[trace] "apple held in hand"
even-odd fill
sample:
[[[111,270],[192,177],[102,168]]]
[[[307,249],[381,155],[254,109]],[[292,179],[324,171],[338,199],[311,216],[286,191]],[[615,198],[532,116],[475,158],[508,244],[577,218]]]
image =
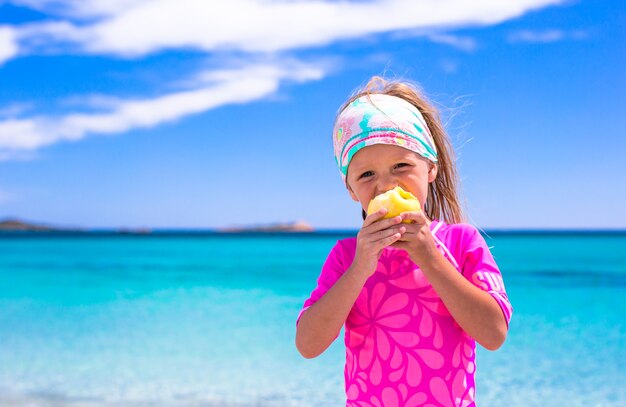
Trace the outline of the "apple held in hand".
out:
[[[369,202],[367,213],[369,215],[379,210],[384,207],[388,210],[384,218],[392,218],[404,212],[415,211],[420,211],[421,209],[420,203],[414,195],[398,186],[391,190],[377,196]],[[410,223],[410,221],[405,221],[402,223]]]

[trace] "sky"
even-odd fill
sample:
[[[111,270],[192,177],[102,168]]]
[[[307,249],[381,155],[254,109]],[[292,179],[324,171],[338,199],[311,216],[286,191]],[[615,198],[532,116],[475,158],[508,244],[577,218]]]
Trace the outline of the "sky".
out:
[[[304,221],[319,229],[354,229],[362,224],[359,205],[350,199],[333,158],[331,132],[336,110],[354,91],[374,75],[416,81],[439,109],[457,155],[462,200],[469,222],[484,229],[626,229],[626,102],[626,3],[620,0],[550,0],[474,1],[362,0],[358,1],[284,0],[0,0],[0,219],[7,217],[65,227],[100,228],[205,229]]]

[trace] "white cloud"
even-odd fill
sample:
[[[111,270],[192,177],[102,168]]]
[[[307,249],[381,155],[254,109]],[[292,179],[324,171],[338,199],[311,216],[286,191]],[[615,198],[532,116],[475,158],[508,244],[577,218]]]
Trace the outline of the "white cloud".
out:
[[[0,66],[6,61],[11,59],[18,55],[19,49],[16,38],[15,29],[5,26],[0,26]]]
[[[394,33],[392,38],[397,39],[404,39],[408,37],[423,37],[432,42],[442,44],[448,45],[466,52],[474,52],[478,46],[477,41],[468,36],[463,36],[440,31],[436,31],[432,29],[416,29],[414,30],[406,30],[398,33]]]
[[[121,133],[132,129],[150,127],[228,104],[245,103],[263,98],[276,92],[282,82],[287,80],[301,82],[320,79],[325,74],[321,68],[301,64],[277,63],[273,65],[253,65],[237,69],[209,71],[199,75],[199,85],[196,89],[174,92],[151,99],[119,100],[106,111],[89,113],[71,113],[58,117],[41,116],[23,119],[15,118],[0,120],[0,159],[10,159],[13,154],[21,154],[25,151],[33,150],[62,141],[74,141],[82,139],[88,135]],[[112,98],[109,103],[114,104]]]
[[[8,0],[12,3],[37,10],[48,16],[45,20],[11,26],[0,26],[0,65],[13,58],[25,55],[92,54],[139,58],[165,50],[193,49],[211,55],[224,55],[226,50],[242,56],[244,68],[227,68],[204,72],[183,83],[170,84],[172,92],[153,98],[122,99],[115,95],[82,95],[66,97],[56,107],[70,111],[56,116],[36,114],[29,101],[23,104],[30,109],[0,108],[0,138],[0,160],[33,156],[36,149],[62,141],[79,140],[91,135],[122,133],[133,129],[151,127],[227,104],[248,102],[265,98],[275,93],[284,81],[307,81],[319,79],[329,72],[328,64],[309,65],[286,59],[290,52],[384,33],[421,35],[433,42],[443,43],[468,51],[476,49],[476,42],[471,38],[448,33],[459,28],[495,24],[547,6],[562,3],[566,0],[518,0],[505,2],[494,0],[373,0],[367,1],[289,0]],[[454,72],[457,65],[443,63],[443,69]]]
[[[555,29],[548,29],[546,30],[521,30],[513,33],[508,36],[508,41],[514,43],[548,43],[571,39],[576,40],[583,40],[589,38],[589,33],[585,31],[567,31]]]
[[[121,10],[127,8],[149,1],[150,0],[9,0],[10,3],[42,12],[50,15],[83,19],[88,19],[96,17],[103,17],[109,15],[115,15]]]
[[[548,30],[540,31],[522,30],[508,36],[511,42],[538,42],[542,43],[553,42],[558,41],[564,38],[564,33],[560,30]]]
[[[18,116],[23,114],[32,109],[32,105],[28,103],[13,103],[9,105],[0,108],[0,119],[5,118],[10,118]]]
[[[63,99],[58,103],[61,108],[68,109],[76,109],[77,107],[81,109],[93,109],[110,110],[114,109],[123,102],[123,99],[115,96],[102,94],[90,94],[86,95],[74,95]]]
[[[473,38],[465,36],[458,36],[449,34],[439,33],[434,33],[432,34],[427,34],[427,38],[434,42],[446,44],[465,51],[470,52],[474,51],[477,47],[477,43]]]
[[[67,19],[62,21],[31,24],[20,29],[20,38],[25,47],[54,47],[55,42],[72,43],[84,52],[133,56],[144,55],[166,49],[191,48],[209,52],[226,49],[250,52],[275,52],[322,46],[338,41],[357,38],[380,33],[422,29],[437,32],[433,39],[459,44],[458,40],[441,33],[442,29],[499,23],[539,8],[560,3],[565,0],[523,0],[511,1],[481,0],[470,2],[459,0],[384,0],[361,2],[310,0],[291,1],[283,0],[241,0],[219,1],[191,0],[137,0],[132,2],[101,0],[88,0],[80,1],[60,0],[43,2],[39,8]],[[33,7],[37,7],[34,1],[21,1]],[[468,47],[469,42],[465,39],[460,46]]]

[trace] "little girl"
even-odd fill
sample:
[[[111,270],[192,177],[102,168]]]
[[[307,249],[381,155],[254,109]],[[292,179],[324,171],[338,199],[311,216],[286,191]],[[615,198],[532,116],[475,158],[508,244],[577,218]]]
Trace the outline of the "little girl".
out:
[[[475,341],[491,351],[499,348],[505,340],[512,311],[499,270],[483,238],[475,228],[464,223],[456,189],[457,181],[452,149],[436,111],[411,84],[400,82],[389,82],[376,77],[342,107],[336,119],[333,133],[334,153],[349,194],[364,210],[375,196],[398,186],[418,197],[423,210],[385,219],[386,208],[368,215],[363,211],[364,222],[356,237],[338,241],[327,258],[315,289],[305,303],[297,322],[296,345],[303,357],[313,358],[325,351],[345,324],[346,361],[344,374],[347,406],[405,407],[416,406],[475,406]]]

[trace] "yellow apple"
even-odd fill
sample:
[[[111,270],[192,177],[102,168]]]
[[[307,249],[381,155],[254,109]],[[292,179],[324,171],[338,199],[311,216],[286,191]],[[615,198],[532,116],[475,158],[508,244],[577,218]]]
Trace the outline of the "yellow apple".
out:
[[[420,211],[421,209],[420,203],[414,195],[398,186],[391,190],[377,196],[368,203],[367,214],[369,215],[385,207],[388,211],[383,218],[392,218],[404,212],[413,211]],[[405,220],[404,223],[411,223]]]

